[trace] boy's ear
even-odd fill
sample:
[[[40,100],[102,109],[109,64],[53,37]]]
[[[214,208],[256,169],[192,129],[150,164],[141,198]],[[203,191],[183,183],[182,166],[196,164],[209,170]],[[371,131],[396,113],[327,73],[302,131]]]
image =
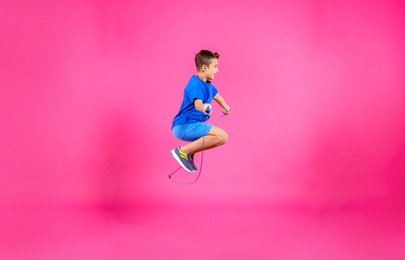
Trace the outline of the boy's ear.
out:
[[[204,63],[201,68],[202,72],[205,72],[207,68],[207,67]]]

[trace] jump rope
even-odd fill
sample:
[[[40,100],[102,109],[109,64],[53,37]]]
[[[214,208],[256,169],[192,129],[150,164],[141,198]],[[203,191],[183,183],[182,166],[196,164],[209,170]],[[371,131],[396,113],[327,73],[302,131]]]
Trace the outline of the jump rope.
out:
[[[170,178],[173,182],[184,185],[189,185],[193,184],[197,182],[201,175],[203,163],[204,148],[204,144],[206,132],[206,122],[204,122],[204,131],[205,135],[203,137],[202,141],[201,160],[198,174],[195,180],[191,182],[182,182],[175,180],[175,179],[171,177],[183,167],[181,166],[169,175],[169,180]],[[223,113],[223,114],[219,119],[214,125],[215,126],[219,125],[220,121],[228,114]],[[212,112],[211,108],[208,107],[205,112],[208,114],[209,114]]]

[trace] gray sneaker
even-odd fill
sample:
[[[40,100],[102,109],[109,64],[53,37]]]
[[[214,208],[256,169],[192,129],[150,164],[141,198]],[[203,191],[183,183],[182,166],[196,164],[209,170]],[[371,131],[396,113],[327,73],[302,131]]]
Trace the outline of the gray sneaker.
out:
[[[190,162],[193,169],[193,171],[197,171],[197,168],[194,162],[194,154],[190,156]]]
[[[174,148],[171,152],[173,156],[177,161],[185,170],[189,172],[193,172],[194,171],[191,163],[191,159],[190,154],[187,153],[187,154],[182,151],[181,151],[180,147]]]

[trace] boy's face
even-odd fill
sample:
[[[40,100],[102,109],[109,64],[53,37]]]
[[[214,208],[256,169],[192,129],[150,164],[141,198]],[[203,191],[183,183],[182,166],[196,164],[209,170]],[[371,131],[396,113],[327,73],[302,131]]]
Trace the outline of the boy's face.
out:
[[[211,59],[211,62],[209,66],[203,65],[203,71],[206,78],[210,81],[214,79],[215,75],[219,70],[218,69],[218,59],[214,58],[215,59]]]

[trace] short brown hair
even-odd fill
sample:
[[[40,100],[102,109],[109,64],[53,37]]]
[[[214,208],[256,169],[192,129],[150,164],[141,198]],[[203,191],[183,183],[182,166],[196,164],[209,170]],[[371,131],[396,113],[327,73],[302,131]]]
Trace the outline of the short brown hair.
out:
[[[201,66],[205,65],[209,66],[211,62],[211,59],[217,58],[215,59],[217,59],[221,56],[216,52],[214,53],[208,50],[201,50],[200,52],[196,54],[195,59],[195,63],[198,71],[203,67]]]

